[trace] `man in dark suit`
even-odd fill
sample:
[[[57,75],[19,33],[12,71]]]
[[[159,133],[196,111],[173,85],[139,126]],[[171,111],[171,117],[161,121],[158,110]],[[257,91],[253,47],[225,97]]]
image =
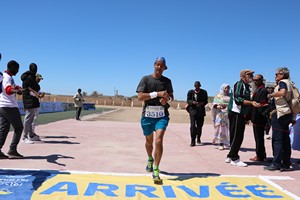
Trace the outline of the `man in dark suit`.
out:
[[[252,161],[263,161],[266,157],[266,152],[264,140],[264,134],[266,125],[268,121],[267,116],[268,106],[267,108],[268,100],[267,96],[269,93],[266,87],[265,88],[264,80],[263,76],[261,74],[257,74],[253,79],[256,88],[252,96],[252,100],[258,102],[256,103],[260,103],[261,107],[255,108],[254,106],[251,111],[251,122],[253,123],[253,127],[254,137],[256,145],[256,156],[252,158],[249,159]]]
[[[205,106],[208,102],[208,95],[206,90],[199,88],[201,87],[201,83],[197,80],[194,85],[195,89],[189,90],[187,94],[188,111],[190,116],[190,128],[191,142],[190,146],[192,147],[195,146],[195,141],[197,136],[197,144],[202,145],[204,144],[201,141],[202,129],[204,121],[204,117],[206,116]]]

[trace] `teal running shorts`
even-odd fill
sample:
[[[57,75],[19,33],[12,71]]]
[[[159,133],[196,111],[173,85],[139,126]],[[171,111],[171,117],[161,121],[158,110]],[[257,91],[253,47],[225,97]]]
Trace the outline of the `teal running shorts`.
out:
[[[153,131],[160,130],[158,129],[166,130],[167,127],[169,122],[169,117],[167,116],[160,118],[152,118],[144,117],[144,115],[141,119],[141,125],[143,130],[143,134],[146,136],[152,135]]]

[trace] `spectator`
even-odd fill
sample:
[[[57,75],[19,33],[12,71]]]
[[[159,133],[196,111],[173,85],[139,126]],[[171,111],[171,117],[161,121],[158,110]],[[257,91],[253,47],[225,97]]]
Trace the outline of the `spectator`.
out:
[[[2,92],[0,95],[0,159],[15,158],[23,158],[23,156],[17,152],[17,147],[20,140],[23,129],[23,123],[22,125],[21,115],[18,106],[15,94],[22,95],[22,88],[16,85],[12,76],[14,76],[18,73],[19,69],[19,65],[16,61],[12,60],[7,63],[7,69],[3,75]],[[7,154],[8,156],[4,154],[1,150],[5,142],[10,129],[10,125],[12,125],[14,129],[14,133],[10,147],[10,149]]]
[[[268,104],[268,100],[267,96],[269,92],[268,91],[265,87],[264,83],[264,79],[262,75],[261,74],[257,74],[253,79],[256,88],[253,94],[252,99],[261,105],[261,107],[256,108],[252,108],[251,113],[251,121],[253,125],[253,130],[256,147],[256,156],[252,158],[249,159],[252,161],[264,161],[266,158],[266,152],[264,140],[264,134],[266,125],[268,121],[266,112],[267,114]]]
[[[76,120],[80,120],[79,121],[81,120],[80,117],[83,104],[84,100],[85,101],[82,94],[81,93],[81,89],[79,88],[77,92],[73,97],[75,105],[76,111]]]
[[[300,151],[300,114],[297,114],[296,117],[296,122],[294,124],[290,124],[290,132],[291,144],[291,148],[296,151]],[[297,163],[300,163],[300,160],[298,160]]]
[[[272,143],[273,155],[274,157],[271,165],[264,167],[265,170],[273,171],[278,170],[290,170],[291,162],[290,163],[291,155],[291,146],[289,134],[289,125],[293,120],[293,115],[288,103],[291,98],[292,93],[291,89],[290,74],[289,69],[285,67],[281,67],[276,70],[275,79],[277,85],[273,93],[268,94],[268,98],[273,98],[271,104],[272,110],[270,114],[271,115],[272,135]]]
[[[203,89],[199,88],[201,87],[201,83],[197,80],[194,84],[195,89],[189,90],[187,94],[187,102],[189,106],[188,110],[190,118],[190,130],[191,142],[190,146],[194,148],[196,140],[197,137],[197,144],[202,145],[204,144],[201,141],[202,129],[204,122],[204,118],[206,115],[205,105],[208,103],[208,98],[207,91]]]
[[[229,146],[229,124],[228,113],[228,109],[227,109],[230,98],[230,86],[227,84],[222,84],[220,90],[220,91],[214,98],[212,106],[212,120],[215,131],[214,137],[212,143],[215,144],[218,140],[220,145],[219,148],[220,150],[224,150],[225,146]]]
[[[273,98],[269,99],[268,100],[268,105],[266,115],[267,119],[267,123],[265,129],[265,138],[269,140],[270,139],[272,138],[270,137],[269,133],[271,126],[270,112],[271,110],[270,106],[272,99]],[[273,86],[270,86],[266,87],[268,91],[269,95],[270,94],[274,92],[274,88]]]
[[[250,106],[259,107],[260,105],[259,103],[250,100],[250,87],[249,83],[252,83],[253,75],[254,71],[246,69],[240,72],[240,80],[234,84],[233,93],[231,96],[230,101],[228,106],[229,114],[230,138],[230,145],[231,147],[226,159],[225,158],[225,162],[229,163],[234,166],[245,167],[248,165],[241,161],[238,154],[244,138],[245,125],[249,119]]]
[[[23,103],[25,112],[24,123],[24,130],[23,137],[22,141],[27,144],[32,144],[35,142],[40,142],[41,140],[39,136],[35,133],[35,123],[38,113],[40,105],[39,97],[35,94],[40,91],[40,86],[37,81],[41,79],[37,78],[36,73],[38,68],[36,64],[32,62],[29,66],[29,70],[25,72],[21,75],[22,85],[22,86],[24,90],[22,95],[23,99]]]

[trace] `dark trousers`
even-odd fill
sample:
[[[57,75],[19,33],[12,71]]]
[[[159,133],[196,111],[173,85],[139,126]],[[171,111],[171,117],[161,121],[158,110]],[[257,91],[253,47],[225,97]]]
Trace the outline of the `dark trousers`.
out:
[[[257,156],[261,159],[265,159],[266,157],[265,143],[264,136],[265,127],[264,125],[254,124],[253,123],[253,128],[254,136],[256,147],[256,156]]]
[[[76,107],[76,119],[79,119],[80,117],[81,112],[82,108],[83,107]]]
[[[292,164],[290,162],[291,156],[291,146],[289,134],[289,123],[291,123],[293,117],[292,114],[285,115],[277,119],[277,115],[276,113],[272,115],[272,141],[273,155],[274,157],[272,162],[275,166],[279,167],[283,166],[288,167]]]
[[[231,147],[227,157],[232,158],[230,159],[234,161],[240,158],[238,154],[244,138],[245,124],[246,123],[245,118],[244,116],[234,112],[229,112],[229,120],[230,138],[230,143]]]
[[[204,116],[198,112],[194,114],[190,114],[190,128],[191,142],[195,142],[197,136],[197,141],[201,141],[200,140],[202,133],[202,129],[204,122]]]
[[[1,107],[0,110],[0,152],[5,142],[10,129],[10,125],[12,125],[14,129],[14,133],[10,147],[10,150],[16,150],[22,134],[23,128],[23,126],[20,113],[18,108]]]

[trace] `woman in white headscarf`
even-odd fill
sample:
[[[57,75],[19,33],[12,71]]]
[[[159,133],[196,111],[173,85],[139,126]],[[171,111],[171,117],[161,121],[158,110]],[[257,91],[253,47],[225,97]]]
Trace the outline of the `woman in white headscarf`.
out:
[[[220,146],[219,149],[222,150],[224,149],[225,145],[229,145],[229,123],[227,107],[230,99],[230,88],[229,84],[222,84],[219,92],[214,98],[212,106],[212,120],[215,130],[214,138],[212,142],[214,144],[215,144],[219,141]]]

